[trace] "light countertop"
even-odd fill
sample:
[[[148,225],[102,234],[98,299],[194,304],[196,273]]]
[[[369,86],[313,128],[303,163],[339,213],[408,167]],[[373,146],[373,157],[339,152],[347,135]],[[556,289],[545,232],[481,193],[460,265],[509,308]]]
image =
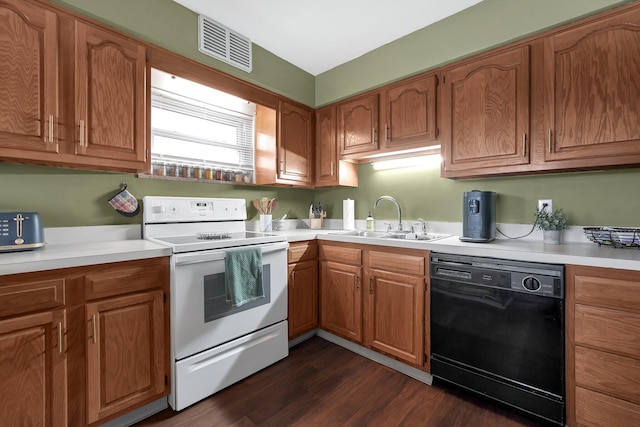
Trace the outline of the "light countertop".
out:
[[[475,256],[483,256],[524,261],[579,265],[634,270],[640,270],[640,248],[615,248],[607,246],[600,246],[594,243],[572,242],[559,245],[548,245],[537,239],[521,240],[497,239],[489,243],[473,243],[460,241],[458,236],[452,236],[440,240],[430,241],[409,240],[382,238],[369,238],[346,235],[341,230],[313,230],[308,229],[277,232],[287,236],[289,242],[293,242],[314,239],[363,244],[380,245],[392,247],[428,250],[438,252]]]
[[[508,259],[526,261],[590,266],[634,270],[640,271],[640,248],[614,248],[589,242],[571,242],[560,245],[546,245],[539,239],[497,239],[490,243],[477,243],[461,242],[457,235],[434,241],[369,238],[345,235],[343,230],[303,228],[272,232],[273,234],[284,235],[290,243],[317,239],[322,240],[426,250],[437,252]],[[172,252],[170,248],[141,239],[139,226],[101,226],[99,227],[77,227],[58,229],[46,229],[47,243],[46,247],[30,251],[0,253],[0,275],[12,274],[149,258],[161,256],[170,256]]]
[[[48,244],[41,248],[32,251],[10,252],[0,254],[0,275],[12,274],[46,270],[125,261],[171,255],[171,248],[140,239],[123,240],[58,244]]]

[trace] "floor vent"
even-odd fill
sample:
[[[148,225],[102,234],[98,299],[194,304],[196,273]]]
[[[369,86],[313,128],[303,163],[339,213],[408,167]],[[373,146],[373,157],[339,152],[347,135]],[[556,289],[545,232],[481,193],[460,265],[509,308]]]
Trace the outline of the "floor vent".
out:
[[[199,18],[199,51],[236,67],[247,72],[252,72],[252,46],[251,41],[247,38],[218,23],[210,18],[200,15]]]

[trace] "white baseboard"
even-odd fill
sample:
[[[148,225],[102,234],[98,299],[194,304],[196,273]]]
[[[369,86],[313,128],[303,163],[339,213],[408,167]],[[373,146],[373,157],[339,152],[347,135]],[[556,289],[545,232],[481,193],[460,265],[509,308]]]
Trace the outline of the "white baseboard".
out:
[[[312,330],[312,331],[300,336],[293,339],[288,343],[289,348],[291,348],[297,345],[302,342],[307,340],[316,335],[316,330]]]
[[[332,334],[323,330],[317,329],[316,334],[320,337],[353,352],[404,374],[426,384],[431,385],[434,378],[429,374],[425,372],[407,365],[403,363],[347,340]]]

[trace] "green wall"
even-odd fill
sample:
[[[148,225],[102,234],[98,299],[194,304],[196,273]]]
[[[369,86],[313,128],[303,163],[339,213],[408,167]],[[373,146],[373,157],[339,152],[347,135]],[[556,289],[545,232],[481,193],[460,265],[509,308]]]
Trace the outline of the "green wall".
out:
[[[132,217],[125,217],[117,213],[106,201],[121,189],[122,183],[127,183],[127,188],[139,201],[144,196],[158,195],[165,196],[223,197],[242,198],[247,200],[249,219],[257,219],[258,213],[251,204],[251,200],[262,197],[279,198],[278,206],[274,212],[274,217],[280,217],[286,213],[291,218],[308,218],[308,207],[314,196],[313,190],[305,189],[280,189],[280,188],[192,182],[143,178],[139,178],[134,174],[110,173],[74,170],[40,166],[16,165],[0,163],[0,175],[2,182],[0,186],[0,211],[9,211],[18,210],[39,212],[45,227],[138,224],[142,222],[142,214]]]
[[[429,70],[461,58],[540,32],[545,29],[627,2],[618,0],[484,0],[479,3],[450,17],[415,32],[317,76],[315,88],[315,100],[318,107],[379,86],[419,72]]]
[[[59,168],[0,163],[0,211],[33,210],[40,212],[46,227],[122,224],[139,224],[141,215],[129,219],[118,214],[106,202],[126,181],[130,191],[139,199],[146,195],[225,197],[240,197],[249,200],[264,196],[279,198],[279,204],[274,215],[305,218],[310,200],[322,201],[331,218],[342,218],[342,199],[356,199],[356,219],[363,219],[379,195],[392,195],[400,201],[407,219],[422,217],[431,221],[461,221],[462,192],[475,189],[496,191],[499,195],[497,219],[501,222],[529,223],[538,198],[553,198],[555,208],[563,208],[573,224],[637,226],[640,198],[636,197],[640,171],[636,169],[509,178],[457,181],[440,178],[438,169],[424,170],[374,171],[371,165],[359,165],[359,189],[310,190],[183,182],[140,178],[131,174],[79,171]],[[197,16],[171,0],[53,0],[64,6],[95,18],[131,34],[308,105],[322,105],[487,48],[622,2],[609,0],[485,0],[478,5],[314,78],[254,44],[254,72],[246,73],[197,52]],[[396,219],[392,204],[384,203],[373,214],[378,219]],[[249,217],[254,219],[258,213],[250,206]]]
[[[312,107],[315,105],[314,94],[315,79],[312,75],[267,51],[254,43],[252,52],[253,62],[253,69],[250,74],[209,56],[202,54],[198,51],[198,15],[171,0],[53,0],[55,3],[149,42],[205,64],[231,75]]]
[[[568,173],[519,177],[478,179],[474,180],[453,180],[441,178],[439,168],[418,170],[412,169],[374,170],[372,164],[361,164],[359,168],[359,181],[367,183],[356,188],[316,190],[316,199],[322,201],[328,212],[329,217],[342,218],[342,200],[349,198],[355,200],[355,219],[364,219],[370,210],[376,220],[397,221],[397,210],[390,202],[381,202],[376,210],[372,206],[379,196],[388,195],[397,199],[403,211],[403,218],[410,220],[422,218],[428,221],[461,222],[463,193],[472,190],[493,191],[497,192],[497,221],[503,223],[529,223],[533,221],[538,199],[553,199],[553,209],[562,209],[567,215],[571,225],[585,225],[639,226],[640,197],[636,197],[637,187],[640,182],[640,169],[623,169],[611,171]]]

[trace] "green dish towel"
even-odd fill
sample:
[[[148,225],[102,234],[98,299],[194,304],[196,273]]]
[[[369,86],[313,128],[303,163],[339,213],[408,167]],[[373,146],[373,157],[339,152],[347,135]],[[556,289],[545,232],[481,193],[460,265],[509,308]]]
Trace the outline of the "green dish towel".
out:
[[[226,300],[234,306],[240,306],[247,303],[264,297],[263,281],[262,252],[260,248],[244,248],[240,249],[227,250],[225,257],[225,278]]]

